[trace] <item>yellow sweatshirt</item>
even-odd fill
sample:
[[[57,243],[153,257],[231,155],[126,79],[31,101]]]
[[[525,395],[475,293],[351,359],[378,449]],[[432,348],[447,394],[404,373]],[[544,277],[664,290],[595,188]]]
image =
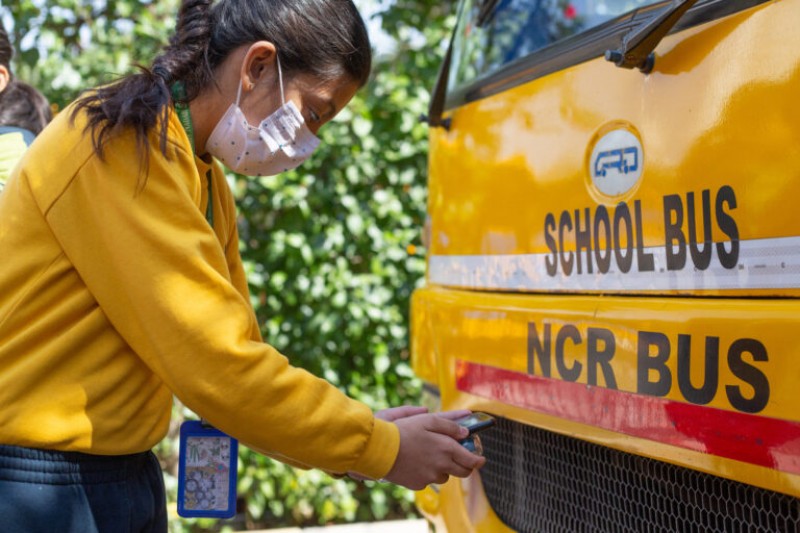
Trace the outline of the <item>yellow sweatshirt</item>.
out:
[[[85,116],[70,124],[71,108],[60,114],[26,153],[0,197],[0,393],[0,443],[106,455],[134,453],[149,449],[167,434],[173,394],[197,414],[254,449],[293,464],[336,472],[354,471],[380,478],[391,469],[399,448],[399,433],[395,425],[375,418],[368,407],[349,398],[327,382],[289,364],[286,358],[261,340],[239,254],[235,207],[221,168],[193,156],[190,143],[174,111],[170,113],[167,157],[162,155],[155,131],[150,136],[148,172],[143,179],[133,132],[116,136],[106,146],[102,160],[93,153],[91,138],[84,133]],[[213,172],[214,231],[205,219],[208,168]]]

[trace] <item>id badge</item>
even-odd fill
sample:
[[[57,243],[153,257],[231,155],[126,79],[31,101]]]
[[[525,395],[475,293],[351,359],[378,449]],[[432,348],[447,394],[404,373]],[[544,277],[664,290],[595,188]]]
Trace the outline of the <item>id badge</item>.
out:
[[[236,512],[236,494],[238,447],[237,440],[212,427],[205,425],[199,421],[186,421],[181,425],[180,436],[178,485],[177,502],[178,514],[183,517],[232,518]]]

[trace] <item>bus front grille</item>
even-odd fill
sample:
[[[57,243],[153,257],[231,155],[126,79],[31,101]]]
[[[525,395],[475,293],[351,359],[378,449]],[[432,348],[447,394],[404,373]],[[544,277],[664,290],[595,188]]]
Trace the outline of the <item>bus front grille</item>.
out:
[[[714,532],[751,533],[755,532],[800,533],[800,499],[682,467],[619,451],[515,422],[499,417],[496,426],[482,433],[481,437],[487,462],[481,471],[481,477],[489,502],[499,518],[516,532]]]

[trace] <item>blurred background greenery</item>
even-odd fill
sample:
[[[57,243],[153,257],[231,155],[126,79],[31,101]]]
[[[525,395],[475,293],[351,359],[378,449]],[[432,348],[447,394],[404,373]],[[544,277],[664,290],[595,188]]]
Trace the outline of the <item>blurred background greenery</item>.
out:
[[[242,253],[249,276],[253,301],[267,341],[289,356],[294,364],[308,369],[376,409],[419,402],[420,384],[411,373],[408,349],[408,313],[410,293],[423,279],[425,261],[420,235],[425,218],[427,129],[417,118],[425,112],[455,14],[455,0],[355,0],[369,24],[377,54],[371,82],[339,117],[320,132],[323,143],[310,161],[298,170],[269,178],[249,179],[231,174],[228,179],[239,201]],[[136,63],[148,65],[174,27],[179,0],[2,0],[2,19],[18,52],[12,67],[17,77],[37,87],[61,110],[82,91],[131,71]],[[234,521],[180,520],[174,514],[177,427],[189,414],[176,404],[172,434],[159,446],[173,513],[171,531],[260,528],[402,518],[415,515],[412,493],[392,485],[332,479],[319,471],[299,471],[245,449],[240,452],[239,487],[241,512]]]

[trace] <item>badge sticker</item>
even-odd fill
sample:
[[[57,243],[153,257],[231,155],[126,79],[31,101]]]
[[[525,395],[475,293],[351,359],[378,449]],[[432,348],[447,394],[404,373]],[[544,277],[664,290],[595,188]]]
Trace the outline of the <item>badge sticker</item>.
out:
[[[183,517],[232,518],[236,512],[236,492],[238,449],[238,441],[227,435],[199,421],[187,421],[182,424],[180,434],[178,493],[178,514]]]

